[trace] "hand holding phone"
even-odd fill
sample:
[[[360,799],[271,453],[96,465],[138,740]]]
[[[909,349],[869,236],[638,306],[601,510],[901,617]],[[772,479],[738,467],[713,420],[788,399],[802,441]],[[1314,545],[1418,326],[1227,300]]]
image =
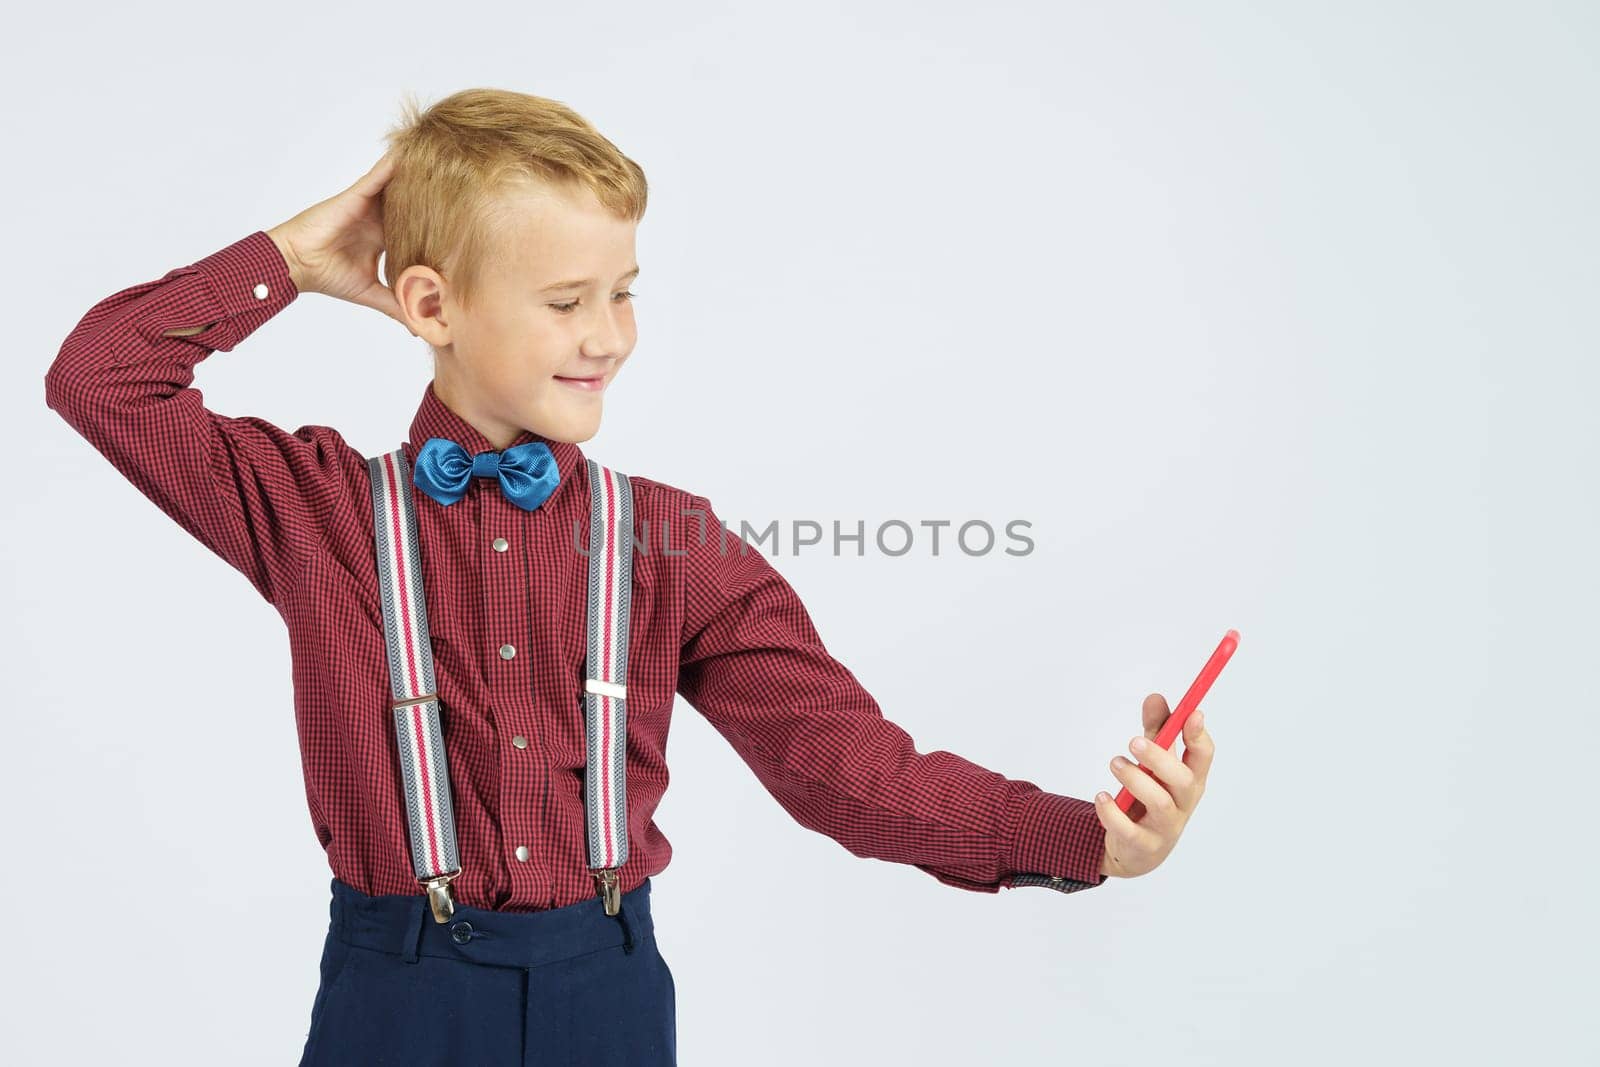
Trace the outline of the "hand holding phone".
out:
[[[1239,636],[1237,630],[1229,629],[1196,679],[1157,733],[1154,742],[1169,751],[1181,732],[1188,717],[1197,707],[1237,647]],[[1136,799],[1125,785],[1115,797],[1116,806],[1126,814]],[[1137,768],[1155,777],[1141,762]]]

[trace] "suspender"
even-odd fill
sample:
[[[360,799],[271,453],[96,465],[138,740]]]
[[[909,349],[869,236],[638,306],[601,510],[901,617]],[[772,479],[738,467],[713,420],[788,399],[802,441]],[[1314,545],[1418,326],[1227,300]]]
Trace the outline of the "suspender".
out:
[[[451,787],[439,718],[439,703],[426,610],[413,488],[402,448],[367,458],[372,497],[375,541],[396,740],[398,746],[414,874],[425,887],[436,923],[446,923],[455,910],[449,882],[460,874]],[[578,709],[585,716],[586,754],[585,799],[589,866],[607,915],[616,915],[620,907],[619,869],[628,857],[625,767],[627,650],[633,551],[632,490],[627,476],[586,459],[591,502],[586,617],[588,670]]]
[[[582,701],[585,713],[586,747],[585,799],[589,865],[609,916],[616,913],[621,904],[617,870],[627,859],[628,849],[625,764],[627,660],[633,550],[632,493],[628,478],[589,459],[588,466],[591,505],[588,570],[586,680]]]

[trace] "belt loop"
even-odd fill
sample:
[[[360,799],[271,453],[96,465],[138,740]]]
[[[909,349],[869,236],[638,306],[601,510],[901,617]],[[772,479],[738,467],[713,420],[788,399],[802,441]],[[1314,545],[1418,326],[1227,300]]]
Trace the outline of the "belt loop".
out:
[[[625,905],[620,905],[617,914],[617,918],[622,927],[624,934],[624,953],[631,954],[634,950],[635,945],[630,926],[626,917]]]
[[[429,898],[425,895],[417,898],[412,909],[412,915],[408,923],[409,927],[401,954],[403,964],[414,964],[418,962],[421,936],[426,916],[429,910]]]

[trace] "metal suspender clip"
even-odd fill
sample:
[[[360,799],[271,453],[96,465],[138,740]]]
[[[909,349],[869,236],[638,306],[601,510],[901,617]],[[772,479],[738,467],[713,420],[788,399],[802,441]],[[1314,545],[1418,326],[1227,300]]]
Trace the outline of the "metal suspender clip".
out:
[[[597,884],[597,893],[603,901],[606,915],[611,916],[617,915],[620,909],[620,885],[616,867],[590,871]]]
[[[449,883],[462,872],[454,871],[425,880],[420,880],[426,887],[429,904],[437,924],[443,924],[449,921],[454,911],[454,904]]]

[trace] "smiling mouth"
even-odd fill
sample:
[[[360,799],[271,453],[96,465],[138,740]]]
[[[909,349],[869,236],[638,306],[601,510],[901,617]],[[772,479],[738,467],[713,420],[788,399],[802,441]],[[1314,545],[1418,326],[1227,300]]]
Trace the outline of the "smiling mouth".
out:
[[[571,387],[586,391],[601,391],[605,384],[605,378],[601,375],[581,378],[575,377],[554,376],[556,380]]]

